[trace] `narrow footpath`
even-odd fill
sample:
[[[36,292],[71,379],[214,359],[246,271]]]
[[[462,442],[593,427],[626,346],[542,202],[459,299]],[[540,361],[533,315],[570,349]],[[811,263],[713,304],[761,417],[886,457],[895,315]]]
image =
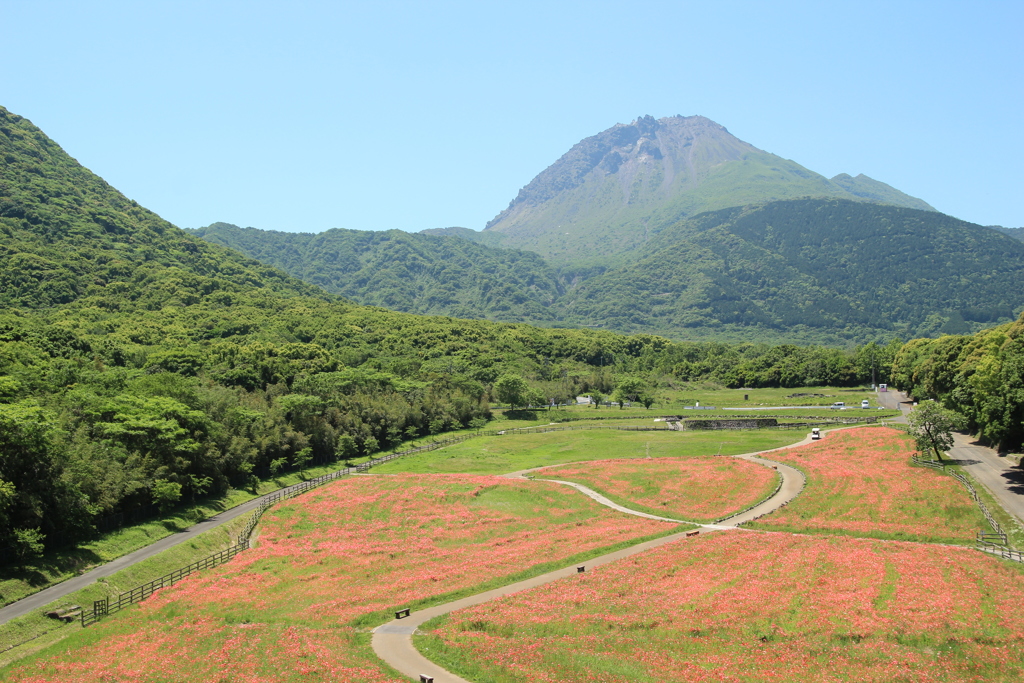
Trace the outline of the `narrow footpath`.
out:
[[[432,618],[556,581],[577,574],[581,565],[585,571],[671,543],[683,541],[696,530],[688,529],[683,531],[591,559],[580,565],[573,565],[506,586],[455,601],[413,612],[407,617],[397,618],[376,628],[373,632],[371,644],[375,653],[391,667],[414,680],[432,680],[436,683],[470,683],[423,657],[413,645],[412,636],[421,625]],[[716,524],[700,524],[697,532],[738,531],[738,525],[777,509],[794,499],[805,486],[805,477],[798,469],[760,457],[763,452],[733,456],[778,469],[783,482],[777,492],[757,506],[727,518]],[[613,502],[589,488],[575,483],[556,480],[544,480],[572,487],[601,504],[624,513],[647,518],[675,522],[683,522],[628,509]],[[509,478],[525,478],[540,467],[504,475]],[[804,440],[786,447],[791,448],[811,442],[809,434]]]

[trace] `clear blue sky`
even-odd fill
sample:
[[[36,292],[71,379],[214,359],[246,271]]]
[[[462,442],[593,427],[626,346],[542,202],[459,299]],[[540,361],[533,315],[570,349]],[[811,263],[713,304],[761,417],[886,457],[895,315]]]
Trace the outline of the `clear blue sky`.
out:
[[[183,228],[223,221],[266,229],[317,232],[330,228],[415,230],[455,225],[480,229],[537,174],[582,138],[641,115],[703,114],[723,125],[739,138],[826,175],[863,173],[923,199],[945,213],[980,224],[1024,225],[1024,2],[1010,2],[530,2],[117,2],[1,0],[5,59],[0,75],[0,105],[30,119],[87,167],[129,196]]]

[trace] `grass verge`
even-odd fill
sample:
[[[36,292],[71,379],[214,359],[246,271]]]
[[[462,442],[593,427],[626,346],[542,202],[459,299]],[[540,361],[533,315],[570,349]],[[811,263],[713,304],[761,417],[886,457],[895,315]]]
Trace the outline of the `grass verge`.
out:
[[[84,542],[76,546],[49,552],[39,559],[18,567],[0,567],[0,606],[5,606],[30,595],[151,544],[161,539],[180,532],[205,519],[272,491],[337,470],[344,466],[341,462],[290,473],[262,481],[255,494],[245,490],[231,489],[220,497],[203,500],[192,506],[180,507],[162,516],[104,534],[95,540]],[[367,458],[362,458],[353,462],[359,463]]]
[[[120,593],[211,555],[232,545],[237,534],[248,518],[242,516],[148,559],[126,568],[28,614],[11,620],[0,627],[0,676],[7,666],[72,634],[82,631],[78,621],[67,624],[44,616],[45,612],[74,605],[89,607],[94,600]]]

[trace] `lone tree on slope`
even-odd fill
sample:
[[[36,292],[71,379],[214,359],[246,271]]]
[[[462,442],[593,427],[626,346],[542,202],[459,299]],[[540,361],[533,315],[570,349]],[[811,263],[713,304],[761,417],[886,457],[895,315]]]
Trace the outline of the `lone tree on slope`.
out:
[[[494,392],[500,402],[509,404],[511,409],[521,406],[525,406],[528,401],[529,387],[527,383],[521,376],[511,373],[507,373],[500,376],[495,382],[493,386]]]
[[[964,417],[948,409],[933,401],[929,401],[921,404],[909,414],[908,419],[910,427],[909,432],[915,439],[918,450],[923,454],[929,451],[934,452],[937,459],[942,461],[942,452],[950,449],[954,444],[952,432],[965,428],[966,422]]]

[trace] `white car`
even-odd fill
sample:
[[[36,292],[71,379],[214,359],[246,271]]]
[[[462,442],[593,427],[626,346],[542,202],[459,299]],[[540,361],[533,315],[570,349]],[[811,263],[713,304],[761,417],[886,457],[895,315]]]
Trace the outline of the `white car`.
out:
[[[839,402],[835,402],[831,405],[831,409],[841,410],[845,410],[845,403],[841,401]]]

